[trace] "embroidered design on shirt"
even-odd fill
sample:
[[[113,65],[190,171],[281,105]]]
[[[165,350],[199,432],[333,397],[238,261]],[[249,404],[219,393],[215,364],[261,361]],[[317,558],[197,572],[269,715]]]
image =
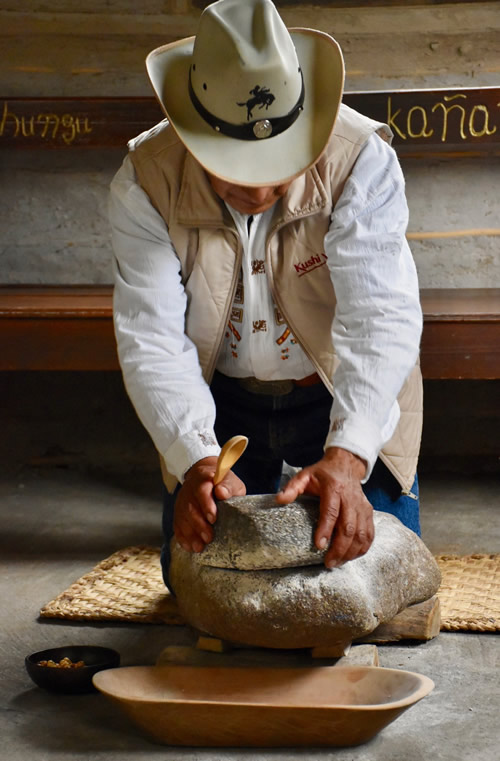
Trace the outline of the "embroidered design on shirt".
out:
[[[281,349],[281,358],[282,360],[286,360],[289,359],[289,349],[288,347],[286,348]]]
[[[207,431],[198,432],[198,436],[204,446],[216,446],[217,442],[214,436],[211,432]]]
[[[276,343],[281,346],[287,339],[291,334],[291,330],[287,327],[283,334],[276,340]]]
[[[311,256],[308,260],[294,264],[295,270],[299,277],[301,277],[306,274],[324,265],[327,261],[327,257],[325,253],[318,254],[320,255],[315,254]]]
[[[245,303],[244,302],[244,288],[241,275],[240,273],[240,279],[237,285],[234,299],[234,303],[241,304]]]
[[[228,327],[231,332],[236,339],[237,341],[241,341],[241,336],[234,326],[230,320],[228,323]]]
[[[266,332],[267,330],[267,321],[265,320],[254,320],[253,323],[253,333],[262,332]]]
[[[265,274],[265,264],[264,260],[258,260],[256,259],[251,261],[251,275]]]
[[[242,323],[243,319],[243,309],[239,308],[233,306],[231,313],[231,320],[234,322]]]
[[[344,429],[344,425],[346,421],[345,418],[337,418],[332,421],[330,429],[333,432],[338,432],[343,430]]]

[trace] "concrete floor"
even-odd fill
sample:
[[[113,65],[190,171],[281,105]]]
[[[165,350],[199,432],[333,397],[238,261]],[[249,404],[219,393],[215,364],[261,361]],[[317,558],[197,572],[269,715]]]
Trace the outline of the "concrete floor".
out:
[[[168,748],[153,744],[141,736],[101,694],[62,697],[35,688],[24,670],[24,657],[32,651],[61,644],[91,643],[114,647],[121,652],[122,665],[152,664],[166,644],[192,644],[195,635],[185,628],[148,625],[89,625],[37,621],[39,608],[105,557],[120,548],[136,544],[160,545],[159,485],[154,475],[111,476],[53,467],[20,470],[1,481],[0,588],[4,614],[0,635],[0,707],[0,758],[9,761],[40,761],[51,758],[121,761],[132,759],[249,760],[278,761],[305,757],[302,749],[232,749],[218,750]],[[435,681],[435,691],[392,723],[370,743],[359,748],[332,750],[308,749],[306,758],[342,761],[458,761],[471,758],[475,761],[497,761],[499,741],[499,667],[500,639],[493,634],[443,633],[427,644],[397,644],[378,647],[382,666],[409,669],[428,675]],[[469,477],[426,474],[421,479],[423,538],[434,553],[500,552],[500,481],[493,476]]]

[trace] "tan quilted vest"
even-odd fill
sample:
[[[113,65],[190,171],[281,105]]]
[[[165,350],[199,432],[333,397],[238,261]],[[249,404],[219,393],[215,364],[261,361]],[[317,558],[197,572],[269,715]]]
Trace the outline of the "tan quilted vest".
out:
[[[180,261],[183,280],[188,297],[186,331],[197,347],[201,367],[208,383],[212,377],[226,326],[241,265],[241,244],[231,215],[214,192],[202,168],[185,149],[165,120],[129,143],[130,153],[139,182],[166,223]],[[292,331],[314,364],[327,387],[333,393],[332,378],[337,362],[330,331],[335,309],[335,297],[324,253],[324,237],[328,229],[331,213],[362,146],[374,131],[389,140],[388,128],[342,105],[331,141],[318,163],[292,182],[286,194],[276,205],[266,248],[266,271],[274,300]],[[381,458],[406,492],[412,485],[416,470],[422,428],[422,385],[419,365],[413,370],[398,397],[402,416],[393,437],[382,449]],[[163,463],[164,480],[169,488],[173,487],[172,477],[168,475]]]

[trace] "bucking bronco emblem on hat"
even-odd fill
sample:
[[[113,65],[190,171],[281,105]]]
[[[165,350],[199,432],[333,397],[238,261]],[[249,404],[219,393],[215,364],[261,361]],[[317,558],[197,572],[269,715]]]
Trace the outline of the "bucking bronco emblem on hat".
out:
[[[244,102],[237,102],[237,106],[246,106],[247,110],[247,120],[252,119],[252,111],[257,105],[261,110],[265,105],[266,111],[276,98],[270,91],[269,88],[257,85],[248,93],[253,96],[253,97]]]

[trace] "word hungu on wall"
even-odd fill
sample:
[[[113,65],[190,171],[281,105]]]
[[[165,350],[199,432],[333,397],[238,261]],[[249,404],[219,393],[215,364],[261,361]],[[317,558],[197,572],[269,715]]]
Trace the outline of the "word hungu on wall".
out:
[[[485,87],[448,90],[421,90],[350,92],[344,94],[343,102],[364,114],[389,125],[394,135],[394,146],[401,155],[417,155],[428,152],[452,155],[456,153],[500,153],[500,88]],[[128,140],[161,120],[164,116],[155,98],[11,98],[0,100],[0,147],[52,147],[91,146],[95,147],[118,146],[125,147]]]
[[[49,109],[35,113],[25,113],[26,109],[22,108],[21,112],[15,108],[17,104],[4,100],[0,121],[0,138],[21,141],[33,142],[38,145],[45,142],[50,143],[61,141],[65,145],[70,145],[81,136],[89,135],[93,130],[88,116],[77,116],[67,111],[57,113],[56,109],[59,103],[55,100]]]

